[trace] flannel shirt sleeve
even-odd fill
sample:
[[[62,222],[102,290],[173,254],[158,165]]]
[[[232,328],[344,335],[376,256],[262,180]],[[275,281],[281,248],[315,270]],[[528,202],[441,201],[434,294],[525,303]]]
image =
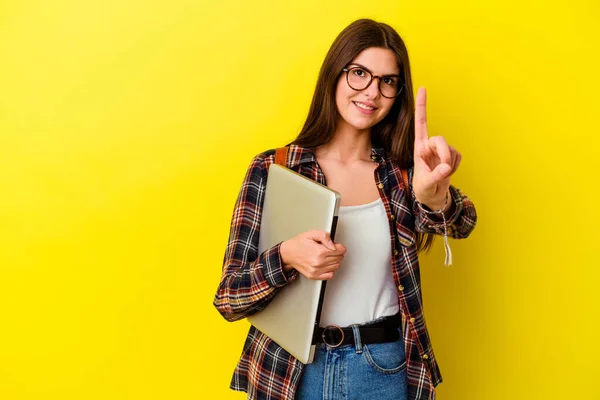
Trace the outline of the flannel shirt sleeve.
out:
[[[277,290],[293,280],[298,272],[294,270],[288,274],[284,274],[280,251],[280,243],[266,250],[262,254],[258,254],[259,233],[267,175],[267,170],[264,159],[260,156],[256,156],[250,164],[234,207],[230,230],[229,238],[224,257],[221,280],[215,296],[213,304],[224,318],[229,321],[235,321],[249,316],[263,309],[274,296]]]
[[[448,236],[457,239],[467,238],[474,229],[477,221],[477,215],[475,207],[472,201],[459,189],[450,184],[450,190],[453,212],[446,220],[448,232]],[[413,213],[416,217],[415,227],[418,232],[442,235],[444,234],[444,227],[443,219],[438,215],[427,214],[418,207],[413,191],[411,190],[411,196]],[[409,176],[412,188],[412,167],[409,171]]]

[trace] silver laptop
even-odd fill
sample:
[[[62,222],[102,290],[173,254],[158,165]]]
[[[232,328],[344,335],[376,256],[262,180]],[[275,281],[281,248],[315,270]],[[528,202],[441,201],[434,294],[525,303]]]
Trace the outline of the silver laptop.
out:
[[[278,164],[272,164],[269,169],[259,236],[259,254],[282,241],[290,239],[303,232],[314,230],[326,231],[334,239],[341,196],[340,194],[297,173]],[[319,323],[325,289],[326,281],[311,280],[299,274],[294,281],[280,289],[265,309],[248,318],[249,322],[304,364],[312,362],[316,343],[314,335]]]

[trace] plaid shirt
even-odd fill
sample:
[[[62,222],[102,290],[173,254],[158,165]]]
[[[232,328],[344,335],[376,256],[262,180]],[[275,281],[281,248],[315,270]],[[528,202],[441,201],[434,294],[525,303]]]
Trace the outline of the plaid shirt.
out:
[[[399,168],[382,149],[372,148],[372,160],[377,163],[376,182],[387,213],[391,231],[393,279],[398,290],[398,299],[403,318],[403,328],[407,362],[408,398],[412,400],[435,400],[435,388],[442,380],[425,323],[421,290],[419,265],[415,243],[415,231],[442,234],[440,220],[428,216],[416,204],[413,196],[407,196]],[[279,290],[295,278],[297,270],[287,274],[283,272],[279,244],[258,255],[259,232],[268,168],[274,161],[275,150],[269,150],[255,157],[248,170],[233,212],[230,235],[224,259],[222,278],[214,300],[214,305],[227,321],[233,321],[245,318],[263,309]],[[251,326],[231,382],[231,389],[248,392],[248,399],[265,399],[274,400],[293,399],[304,365],[258,330]],[[450,190],[455,207],[453,215],[447,219],[449,236],[457,239],[467,237],[475,226],[477,217],[473,203],[457,188],[451,186]],[[325,186],[325,177],[310,149],[293,145],[289,148],[287,167]],[[409,171],[409,181],[412,181],[412,167]]]

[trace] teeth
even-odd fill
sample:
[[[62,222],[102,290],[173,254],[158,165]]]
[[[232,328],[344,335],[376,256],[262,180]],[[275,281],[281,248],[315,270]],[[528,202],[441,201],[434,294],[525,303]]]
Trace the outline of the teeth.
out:
[[[374,107],[370,107],[365,105],[361,103],[355,102],[356,105],[361,108],[367,110],[374,110]]]

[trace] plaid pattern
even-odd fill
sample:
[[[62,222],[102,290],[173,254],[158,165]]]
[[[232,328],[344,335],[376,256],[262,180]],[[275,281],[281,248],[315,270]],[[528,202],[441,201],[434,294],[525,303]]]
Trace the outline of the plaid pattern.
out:
[[[418,258],[415,243],[415,231],[441,234],[440,221],[422,212],[404,188],[400,170],[381,149],[373,148],[372,159],[377,163],[376,182],[388,215],[391,231],[393,277],[398,290],[398,298],[403,317],[403,329],[407,360],[408,393],[411,400],[435,400],[435,388],[442,379],[431,345],[424,318]],[[247,317],[264,308],[280,288],[294,279],[297,271],[285,274],[282,269],[279,244],[258,255],[259,228],[268,168],[274,161],[275,150],[268,150],[253,159],[245,177],[233,214],[230,235],[224,258],[223,274],[213,303],[226,320],[233,321]],[[292,400],[304,365],[255,328],[251,326],[231,382],[231,389],[248,392],[248,399]],[[466,238],[475,227],[477,217],[473,203],[458,189],[450,186],[456,210],[448,220],[450,237]],[[325,185],[325,177],[310,149],[291,145],[286,166],[313,180]],[[412,181],[412,168],[408,179]]]

